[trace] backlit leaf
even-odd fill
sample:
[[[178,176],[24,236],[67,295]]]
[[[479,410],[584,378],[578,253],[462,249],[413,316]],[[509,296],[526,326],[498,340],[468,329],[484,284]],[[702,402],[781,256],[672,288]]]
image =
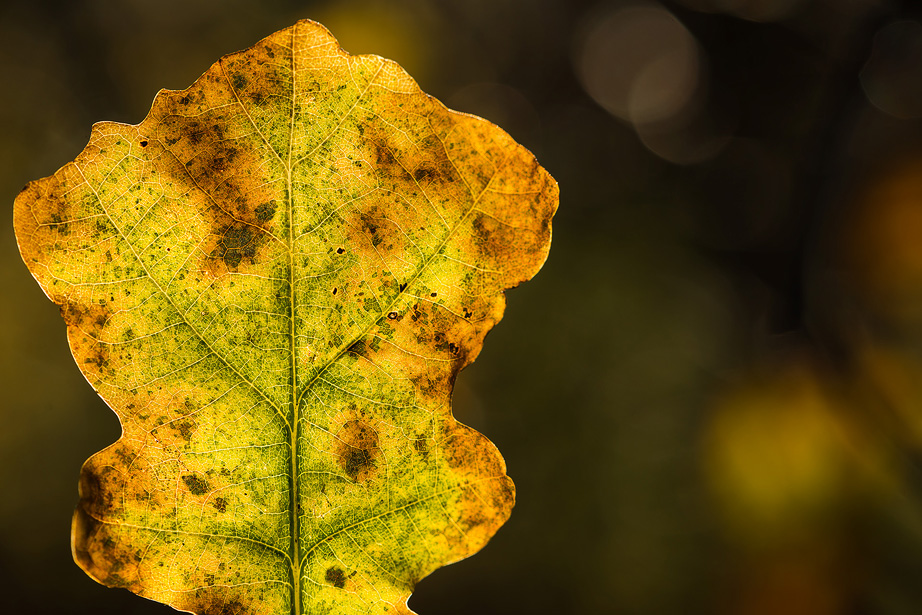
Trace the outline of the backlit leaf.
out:
[[[375,56],[349,56],[321,25],[304,20],[216,63],[186,91],[160,91],[147,118],[137,126],[97,123],[85,151],[51,177],[28,184],[15,202],[15,226],[23,258],[48,296],[61,307],[74,357],[90,383],[119,416],[124,432],[119,440],[84,463],[72,534],[75,559],[94,579],[194,613],[403,613],[414,584],[435,569],[478,551],[509,516],[515,493],[500,454],[484,436],[454,421],[449,408],[454,377],[478,355],[485,334],[504,313],[504,290],[532,277],[546,258],[558,187],[530,153],[488,121],[448,110],[423,92],[397,64]]]

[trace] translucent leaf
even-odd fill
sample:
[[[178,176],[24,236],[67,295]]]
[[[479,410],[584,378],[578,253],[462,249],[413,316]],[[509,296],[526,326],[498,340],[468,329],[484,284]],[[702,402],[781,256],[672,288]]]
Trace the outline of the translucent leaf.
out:
[[[529,152],[488,121],[451,111],[424,93],[396,63],[374,56],[349,56],[321,25],[305,20],[215,64],[186,91],[161,91],[141,124],[97,123],[85,151],[53,176],[29,184],[15,201],[15,225],[23,259],[50,298],[62,308],[72,352],[87,379],[117,414],[124,430],[118,442],[91,457],[83,467],[72,538],[76,562],[97,580],[194,613],[403,613],[414,584],[435,569],[478,551],[510,515],[515,493],[499,452],[484,436],[455,421],[449,408],[454,377],[478,355],[485,334],[503,315],[505,290],[535,275],[546,257],[558,186]]]

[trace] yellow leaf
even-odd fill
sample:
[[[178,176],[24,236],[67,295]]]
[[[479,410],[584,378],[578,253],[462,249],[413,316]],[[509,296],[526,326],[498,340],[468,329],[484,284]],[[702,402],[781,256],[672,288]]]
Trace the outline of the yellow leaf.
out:
[[[505,290],[535,275],[546,257],[558,194],[556,184],[528,151],[487,121],[448,110],[428,95],[396,64],[376,56],[349,56],[320,24],[303,20],[244,51],[222,58],[186,91],[160,91],[147,118],[137,126],[97,123],[85,151],[53,176],[29,184],[15,201],[15,224],[22,257],[49,297],[61,306],[73,355],[88,380],[118,415],[124,432],[117,442],[86,461],[72,534],[75,560],[95,579],[195,613],[403,613],[414,584],[435,569],[478,551],[509,516],[515,494],[500,454],[484,436],[454,421],[449,407],[456,373],[476,358],[485,335],[503,315]]]

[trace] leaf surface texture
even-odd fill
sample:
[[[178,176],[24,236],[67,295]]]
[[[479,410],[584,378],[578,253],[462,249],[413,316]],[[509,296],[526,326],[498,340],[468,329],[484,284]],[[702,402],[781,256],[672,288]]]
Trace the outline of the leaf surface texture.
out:
[[[148,116],[140,125],[97,123],[83,152],[53,176],[29,184],[15,201],[15,224],[22,257],[48,296],[61,306],[73,355],[91,385],[120,417],[122,438],[84,463],[72,535],[75,560],[94,579],[194,613],[403,613],[415,583],[437,568],[478,551],[510,515],[515,489],[492,442],[451,417],[450,400],[454,378],[479,352],[484,336],[503,315],[504,290],[532,277],[546,259],[558,186],[529,152],[488,121],[448,110],[428,95],[395,63],[375,56],[350,56],[321,25],[303,20],[244,51],[223,57],[187,90],[159,92]]]

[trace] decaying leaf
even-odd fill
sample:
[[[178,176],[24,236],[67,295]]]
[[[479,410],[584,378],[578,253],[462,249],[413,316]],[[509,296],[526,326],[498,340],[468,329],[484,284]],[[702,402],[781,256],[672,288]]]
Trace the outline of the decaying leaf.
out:
[[[424,93],[397,64],[375,56],[349,56],[320,24],[304,20],[216,63],[186,91],[160,91],[147,118],[137,126],[97,123],[85,151],[51,177],[28,184],[15,202],[15,224],[22,257],[48,296],[61,306],[73,355],[88,380],[120,418],[124,433],[116,443],[91,457],[83,467],[72,538],[74,558],[94,579],[194,613],[408,613],[406,602],[415,583],[433,570],[478,551],[509,516],[515,493],[499,452],[484,436],[456,422],[449,409],[455,374],[477,356],[485,334],[503,315],[505,290],[535,275],[547,255],[558,186],[529,152],[488,121],[451,111]]]

